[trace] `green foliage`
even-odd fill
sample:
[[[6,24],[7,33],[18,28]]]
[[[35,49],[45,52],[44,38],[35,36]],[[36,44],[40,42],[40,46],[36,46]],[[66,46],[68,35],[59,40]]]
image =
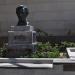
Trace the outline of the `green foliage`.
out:
[[[49,59],[50,58],[58,58],[60,54],[60,52],[56,50],[57,51],[49,52],[47,54]]]
[[[37,51],[32,54],[32,57],[35,58],[54,58],[59,57],[59,52],[58,45],[56,43],[55,46],[53,46],[48,42],[46,43],[38,43],[37,47]]]
[[[37,46],[37,50],[41,52],[44,51],[50,51],[51,47],[52,47],[50,43],[48,42],[46,43],[38,43]]]
[[[61,42],[59,47],[60,49],[60,51],[66,51],[66,48],[69,47],[75,47],[75,42],[71,42],[65,41],[63,42]]]
[[[64,41],[65,42],[61,42],[61,46],[66,47],[75,47],[75,43],[74,42],[70,42]]]
[[[66,52],[66,47],[75,47],[75,43],[74,42],[70,42],[64,41],[66,42],[62,42],[59,44],[56,43],[54,44],[48,42],[44,43],[38,43],[37,48],[37,52],[34,52],[32,55],[33,58],[56,58],[60,57],[60,52],[64,52],[62,53]]]
[[[46,52],[36,52],[32,54],[32,58],[55,58],[59,57],[59,51],[49,52],[50,51]]]
[[[3,47],[1,48],[0,49],[0,57],[5,57],[7,54],[7,48]]]

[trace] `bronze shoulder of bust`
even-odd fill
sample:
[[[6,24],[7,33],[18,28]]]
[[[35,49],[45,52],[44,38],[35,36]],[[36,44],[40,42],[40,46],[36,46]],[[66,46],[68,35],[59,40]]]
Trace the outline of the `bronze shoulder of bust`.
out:
[[[29,13],[28,8],[26,6],[22,5],[18,6],[16,9],[16,13],[18,17],[18,21],[19,19],[17,26],[23,26],[27,25],[27,23],[26,19]]]

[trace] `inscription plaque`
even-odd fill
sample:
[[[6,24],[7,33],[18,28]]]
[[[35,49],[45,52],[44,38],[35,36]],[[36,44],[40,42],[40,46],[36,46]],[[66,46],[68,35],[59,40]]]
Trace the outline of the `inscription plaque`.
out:
[[[21,41],[19,40],[23,41],[27,38],[26,37],[22,35],[18,35],[20,36],[14,36],[14,40],[16,40]]]

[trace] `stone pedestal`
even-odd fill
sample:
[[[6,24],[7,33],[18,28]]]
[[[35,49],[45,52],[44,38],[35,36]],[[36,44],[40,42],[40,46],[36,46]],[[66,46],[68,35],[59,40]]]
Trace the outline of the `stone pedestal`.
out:
[[[11,30],[9,31],[8,32],[8,47],[11,49],[32,49],[32,51],[35,51],[34,45],[35,47],[36,43],[36,31],[34,31],[34,27],[32,26],[11,26]]]

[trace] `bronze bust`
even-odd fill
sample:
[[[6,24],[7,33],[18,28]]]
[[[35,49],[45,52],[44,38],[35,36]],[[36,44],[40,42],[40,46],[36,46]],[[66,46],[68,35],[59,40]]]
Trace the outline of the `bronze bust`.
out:
[[[27,25],[26,17],[28,16],[29,12],[28,13],[28,8],[26,6],[22,5],[18,6],[16,9],[16,13],[18,17],[19,20],[17,26],[23,26]]]

